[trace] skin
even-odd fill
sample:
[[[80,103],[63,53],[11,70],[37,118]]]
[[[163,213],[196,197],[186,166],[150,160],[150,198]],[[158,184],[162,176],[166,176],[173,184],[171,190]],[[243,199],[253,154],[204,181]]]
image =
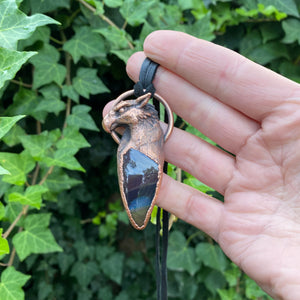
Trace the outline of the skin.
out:
[[[234,156],[227,153],[182,130],[175,129],[165,145],[165,159],[192,174],[201,181],[224,195],[225,199],[223,203],[164,175],[157,201],[158,205],[207,233],[221,246],[226,255],[275,299],[300,299],[300,158],[300,85],[254,63],[242,56],[230,50],[206,41],[200,40],[183,33],[168,31],[156,31],[148,36],[144,44],[144,52],[135,53],[129,60],[127,66],[128,75],[137,82],[140,68],[145,56],[160,64],[154,82],[158,94],[166,99],[173,111]],[[113,103],[109,103],[104,110],[104,116],[108,111]]]

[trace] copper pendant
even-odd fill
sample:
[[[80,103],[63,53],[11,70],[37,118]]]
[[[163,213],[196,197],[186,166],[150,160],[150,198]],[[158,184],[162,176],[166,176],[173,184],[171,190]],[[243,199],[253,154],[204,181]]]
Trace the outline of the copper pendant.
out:
[[[169,138],[173,128],[173,115],[167,103],[162,97],[155,93],[153,97],[165,106],[169,121],[168,128],[164,135],[157,112],[153,105],[148,103],[151,98],[151,92],[135,99],[126,99],[134,94],[134,90],[130,90],[120,95],[109,113],[103,118],[103,128],[112,135],[113,139],[119,144],[117,157],[118,165],[118,174],[120,191],[123,203],[131,223],[133,227],[140,230],[145,228],[148,222],[156,200],[162,177],[164,160],[163,146],[165,141]],[[115,131],[119,127],[123,127],[124,131],[120,140]]]

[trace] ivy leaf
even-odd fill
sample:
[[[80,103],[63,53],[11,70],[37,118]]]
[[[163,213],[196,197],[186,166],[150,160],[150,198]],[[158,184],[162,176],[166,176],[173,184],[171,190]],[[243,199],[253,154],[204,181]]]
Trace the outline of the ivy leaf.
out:
[[[126,64],[129,58],[135,51],[131,49],[127,49],[123,50],[111,50],[111,53],[115,54],[118,58],[119,58]]]
[[[9,246],[7,239],[6,239],[2,237],[3,230],[4,229],[0,228],[0,255],[10,254],[8,253],[10,253]],[[0,294],[1,296],[1,292]]]
[[[29,46],[30,46],[39,41],[43,42],[44,43],[49,43],[51,31],[49,27],[48,26],[44,26],[42,27],[38,27],[30,37],[25,40],[20,40],[18,43],[18,49],[24,49]]]
[[[94,32],[100,33],[100,34],[104,36],[107,41],[109,41],[110,47],[113,49],[126,49],[129,47],[128,44],[128,39],[126,35],[126,31],[115,27],[109,26],[111,27],[107,27],[94,30]]]
[[[8,198],[10,202],[18,202],[24,205],[29,205],[36,208],[40,209],[42,202],[42,194],[43,194],[49,190],[46,187],[38,185],[28,186],[24,194],[18,193],[16,192],[9,194]]]
[[[56,145],[58,149],[69,148],[73,148],[78,149],[86,147],[90,147],[90,145],[86,140],[82,134],[80,133],[76,127],[67,126],[64,130],[63,133],[63,138],[59,140],[57,144]]]
[[[211,22],[211,18],[209,13],[208,13],[200,19],[196,21],[193,25],[187,27],[183,26],[182,25],[179,29],[186,32],[190,34],[209,41],[213,40],[215,38],[213,25],[212,27]]]
[[[0,117],[0,139],[11,129],[16,122],[25,117],[24,115],[18,115],[20,116],[8,117]]]
[[[202,262],[204,265],[216,270],[219,271],[223,272],[226,268],[228,264],[227,258],[221,249],[218,245],[214,245],[207,243],[201,243],[196,246],[196,247],[195,251],[197,256],[197,260],[198,262]]]
[[[21,261],[22,261],[31,254],[35,254],[55,252],[61,252],[62,248],[57,244],[50,230],[47,228],[49,225],[51,214],[43,214],[39,213],[39,214],[28,215],[25,220],[24,225],[24,231],[18,233],[14,236],[12,241],[18,255]]]
[[[73,86],[69,85],[63,85],[62,90],[62,95],[66,97],[68,97],[74,101],[74,102],[79,103],[79,96],[77,92],[75,90]]]
[[[120,9],[120,12],[124,19],[132,26],[137,26],[143,23],[144,23],[145,20],[148,13],[148,11],[151,7],[152,5],[156,3],[156,1],[152,0],[140,1],[142,0],[125,0],[123,4]]]
[[[269,63],[278,58],[283,57],[289,59],[289,54],[287,50],[286,45],[282,44],[278,44],[280,43],[273,41],[275,42],[271,42],[264,44],[260,45],[252,50],[248,55],[249,58],[260,64],[265,65]]]
[[[101,268],[104,274],[105,274],[112,280],[120,285],[122,281],[122,277],[124,264],[124,255],[120,253],[115,253],[110,256],[101,262]]]
[[[4,85],[5,81],[9,80],[14,78],[16,73],[27,60],[31,57],[37,53],[35,52],[20,52],[12,50],[5,49],[0,47],[0,87],[1,89]]]
[[[12,127],[12,128],[2,139],[5,143],[7,145],[10,147],[14,146],[20,143],[20,141],[19,137],[24,135],[26,134],[23,128],[17,125],[16,125]]]
[[[95,275],[99,274],[99,268],[95,263],[91,261],[85,262],[81,262],[77,261],[73,266],[70,274],[75,277],[80,285],[84,287],[88,285],[91,281]]]
[[[109,7],[115,8],[121,6],[123,2],[123,0],[104,0],[105,5]]]
[[[72,110],[72,114],[68,116],[67,120],[67,124],[75,128],[80,128],[92,130],[97,131],[99,131],[94,121],[90,115],[88,113],[91,109],[89,106],[85,105],[75,105]]]
[[[20,139],[22,144],[24,148],[28,150],[28,151],[34,159],[39,160],[46,155],[46,151],[52,146],[52,142],[47,131],[45,131],[38,135],[29,135],[21,136]]]
[[[0,167],[0,175],[10,175],[10,172],[1,166]]]
[[[90,93],[91,94],[93,95],[101,93],[109,92],[109,90],[102,82],[97,76],[97,69],[87,68],[79,68],[77,72],[77,76],[73,79],[73,85],[77,93],[86,98],[89,98]]]
[[[297,41],[299,45],[300,43],[300,21],[297,19],[288,19],[282,22],[282,27],[285,33],[285,36],[282,41],[283,42],[288,44]]]
[[[44,1],[36,0],[30,0],[31,8],[32,13],[41,12],[39,13],[44,13],[52,11],[57,9],[58,8],[70,8],[70,0],[42,0]]]
[[[6,207],[2,204],[4,203],[0,202],[0,220],[2,220],[5,216],[5,209]]]
[[[66,70],[65,66],[57,63],[59,59],[60,55],[57,49],[49,44],[45,44],[44,46],[35,57],[31,58],[31,62],[35,67],[33,82],[33,88],[36,89],[41,86],[50,83],[54,81],[59,85],[61,85],[65,78],[66,74]]]
[[[81,166],[74,156],[78,150],[79,149],[69,148],[62,148],[64,149],[59,149],[55,152],[54,153],[53,157],[45,157],[41,160],[44,162],[50,167],[51,166],[58,166],[66,168],[72,170],[76,170],[80,171],[85,172],[84,168]]]
[[[22,291],[22,286],[24,286],[31,276],[22,274],[21,272],[16,271],[14,267],[13,268],[12,266],[7,268],[3,271],[1,275],[0,290],[1,299],[6,300],[24,300],[25,296],[23,289]]]
[[[63,110],[64,110],[66,105],[65,104],[60,98],[60,91],[59,89],[56,85],[52,84],[51,85],[41,88],[40,90],[41,94],[42,92],[43,98],[39,103],[35,110],[37,112],[41,112],[39,111],[53,113],[57,115]]]
[[[19,154],[3,152],[0,152],[0,162],[3,166],[4,168],[8,170],[10,174],[8,175],[4,175],[2,179],[5,183],[6,182],[17,185],[23,185],[26,181],[26,174],[33,170],[34,166],[35,168],[35,163],[33,159],[28,154],[24,153]]]
[[[83,182],[74,178],[69,177],[61,168],[55,168],[52,173],[48,176],[46,182],[45,180],[44,186],[48,188],[48,190],[54,193],[59,193],[63,191],[63,190],[67,190]]]
[[[264,5],[265,7],[270,6],[275,6],[278,11],[286,13],[288,15],[299,17],[298,9],[294,0],[260,0],[259,3]]]
[[[76,64],[82,56],[89,58],[100,57],[106,57],[106,50],[104,44],[104,40],[97,34],[93,32],[90,27],[86,26],[82,26],[75,28],[75,35],[69,40],[64,44],[63,49],[71,54]]]
[[[13,102],[15,102],[11,105],[9,107],[6,111],[7,116],[8,115],[29,115],[40,121],[44,120],[46,116],[46,113],[42,112],[37,112],[35,108],[39,106],[40,99],[36,94],[34,91],[27,89],[23,88],[19,88],[21,89],[14,95]]]
[[[200,268],[200,264],[197,264],[196,261],[195,252],[193,248],[187,246],[185,237],[182,233],[178,231],[174,231],[170,236],[168,256],[167,263],[169,269],[174,270],[180,271],[184,270],[188,271],[190,275],[194,275]]]
[[[15,0],[0,0],[0,47],[11,49],[16,49],[18,40],[24,39],[28,38],[31,34],[37,27],[42,26],[48,24],[58,24],[60,23],[51,18],[45,15],[37,14],[28,17],[22,12],[18,8]]]

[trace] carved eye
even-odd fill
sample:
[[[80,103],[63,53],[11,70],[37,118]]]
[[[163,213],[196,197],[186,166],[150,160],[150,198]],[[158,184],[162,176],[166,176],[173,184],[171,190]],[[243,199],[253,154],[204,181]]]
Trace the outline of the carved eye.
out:
[[[118,112],[121,113],[123,113],[125,110],[125,108],[123,107],[121,107]]]

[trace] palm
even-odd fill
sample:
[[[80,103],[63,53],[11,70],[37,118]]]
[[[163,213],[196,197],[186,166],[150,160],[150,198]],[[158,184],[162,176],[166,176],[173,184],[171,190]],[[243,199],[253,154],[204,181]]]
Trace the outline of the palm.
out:
[[[300,250],[300,198],[297,193],[300,177],[294,175],[298,173],[299,160],[297,140],[291,139],[292,136],[297,136],[296,132],[291,133],[291,118],[297,120],[295,104],[288,104],[285,108],[285,115],[276,116],[278,122],[274,123],[272,114],[263,121],[264,130],[260,130],[248,140],[245,145],[236,156],[236,169],[225,193],[225,207],[219,229],[218,241],[226,253],[251,276],[256,280],[270,293],[269,285],[276,276],[282,279],[281,285],[285,285],[286,278],[279,273],[284,268],[298,269],[300,262],[289,258],[296,258]],[[294,124],[296,129],[298,124]]]
[[[127,67],[128,73],[134,80],[138,80],[138,73],[145,55],[161,64],[154,81],[158,93],[166,99],[174,111],[234,156],[227,153],[183,131],[176,129],[164,147],[167,160],[192,174],[200,180],[223,194],[225,198],[224,203],[164,176],[161,189],[157,199],[159,205],[209,234],[220,244],[226,254],[267,291],[277,299],[300,299],[298,272],[300,265],[300,195],[298,191],[300,184],[300,157],[299,153],[300,133],[299,85],[247,60],[231,51],[204,41],[198,40],[187,35],[163,30],[150,35],[144,44],[145,54],[141,53],[135,54],[129,61]]]

